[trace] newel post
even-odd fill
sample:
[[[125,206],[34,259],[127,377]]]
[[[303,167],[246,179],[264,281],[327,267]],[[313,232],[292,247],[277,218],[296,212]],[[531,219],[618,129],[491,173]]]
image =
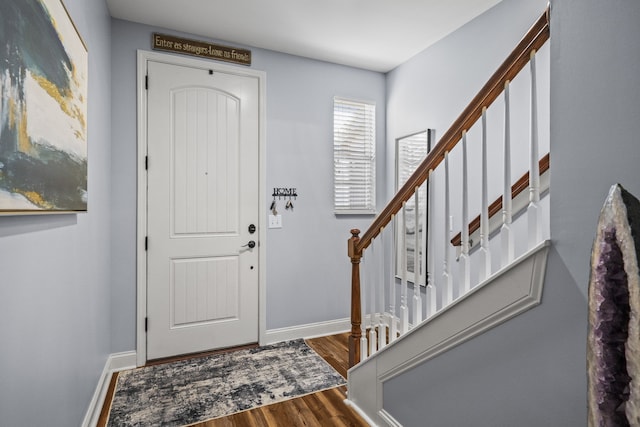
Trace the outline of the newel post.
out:
[[[357,248],[360,238],[360,229],[351,229],[352,236],[348,241],[348,255],[351,259],[352,267],[351,294],[351,333],[349,337],[349,367],[355,366],[361,359],[360,349],[361,331],[361,321],[362,317],[361,304],[360,279],[360,264],[362,256],[362,251]]]

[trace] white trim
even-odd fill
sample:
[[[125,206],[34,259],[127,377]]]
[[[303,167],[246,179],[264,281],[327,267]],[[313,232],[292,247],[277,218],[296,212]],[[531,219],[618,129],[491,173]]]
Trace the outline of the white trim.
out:
[[[377,211],[375,209],[373,210],[367,210],[349,209],[345,209],[343,210],[334,210],[334,215],[377,215]]]
[[[360,407],[350,400],[349,399],[345,399],[344,401],[345,405],[346,405],[352,408],[369,426],[374,427],[378,427],[378,426]]]
[[[145,248],[145,237],[147,233],[147,220],[146,216],[147,202],[147,176],[145,168],[145,158],[147,154],[147,104],[146,89],[144,84],[147,69],[146,64],[150,60],[191,67],[205,68],[258,78],[259,84],[259,194],[259,220],[258,224],[260,252],[259,257],[259,287],[258,340],[261,345],[266,344],[266,252],[267,244],[266,221],[266,112],[266,72],[242,67],[222,64],[200,59],[188,58],[156,52],[137,50],[137,57],[137,175],[137,293],[136,340],[137,366],[143,366],[147,360],[146,345],[145,318],[147,311],[146,303],[147,299],[146,285],[147,281],[147,260]]]
[[[392,427],[403,427],[401,423],[400,423],[384,409],[381,409],[378,413],[381,419],[388,425]]]
[[[81,427],[95,427],[99,419],[113,373],[127,369],[131,369],[136,367],[136,352],[124,352],[109,355],[107,359],[86,413]]]
[[[111,376],[111,373],[109,367],[109,357],[107,360],[98,381],[97,385],[82,423],[82,427],[96,427],[108,388]]]
[[[348,381],[349,399],[364,409],[378,424],[384,421],[380,413],[383,409],[383,383],[475,337],[540,304],[541,300],[550,241],[546,240],[517,259],[508,266],[498,271],[467,294],[417,327],[411,330],[371,357],[362,361],[348,371]]]
[[[147,151],[147,127],[145,126],[147,113],[147,104],[146,89],[144,84],[146,73],[146,63],[148,59],[147,55],[138,50],[137,61],[137,160],[137,245],[136,249],[137,257],[137,297],[136,332],[137,366],[143,366],[146,361],[146,340],[145,321],[147,309],[146,304],[147,261],[145,247],[145,240],[147,229],[147,219],[146,215],[147,203],[147,176],[145,166],[145,162]]]
[[[344,318],[333,320],[313,323],[281,328],[273,329],[266,331],[266,339],[265,344],[271,344],[284,341],[302,338],[311,338],[347,332],[351,329],[350,318]]]
[[[109,356],[109,368],[111,372],[117,372],[130,369],[136,368],[136,363],[137,357],[135,351],[130,351],[128,352],[115,353]]]
[[[543,242],[517,259],[507,267],[503,268],[445,309],[435,315],[426,322],[432,328],[416,328],[409,332],[425,331],[430,338],[421,341],[429,346],[408,360],[397,351],[395,359],[381,365],[384,374],[380,376],[382,382],[387,381],[449,350],[539,304],[541,299],[547,255],[550,244],[548,240]],[[407,333],[396,340],[399,344],[411,334]],[[402,356],[402,361],[397,361],[397,355]]]

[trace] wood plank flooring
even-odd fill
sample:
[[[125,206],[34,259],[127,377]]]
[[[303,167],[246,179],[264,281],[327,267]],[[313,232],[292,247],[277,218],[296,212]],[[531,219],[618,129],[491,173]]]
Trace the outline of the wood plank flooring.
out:
[[[350,427],[364,427],[368,425],[355,411],[344,403],[346,396],[346,386],[342,386],[238,413],[225,417],[194,424],[190,427],[279,427],[283,426],[292,427],[302,426],[315,427],[335,426]],[[348,366],[348,333],[310,339],[306,340],[307,344],[312,348],[343,376],[346,378]],[[97,424],[101,427],[106,424],[106,416]],[[110,402],[112,396],[107,396],[106,402]]]
[[[319,354],[323,358],[341,375],[345,378],[347,377],[348,363],[348,346],[349,332],[340,334],[321,337],[305,340],[307,344]]]
[[[343,402],[346,397],[346,386],[335,388],[278,403],[261,407],[243,412],[193,425],[193,427],[238,427],[307,426],[311,427],[340,426],[358,427],[368,425],[349,407]]]

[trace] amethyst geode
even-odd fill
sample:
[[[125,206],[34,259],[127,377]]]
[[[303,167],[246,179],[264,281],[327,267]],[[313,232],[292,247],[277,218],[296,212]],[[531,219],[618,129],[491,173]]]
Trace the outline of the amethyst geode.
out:
[[[588,379],[589,426],[640,426],[640,276],[638,268],[638,255],[640,251],[640,202],[618,184],[612,187],[600,215],[592,252],[589,291],[589,326],[587,359]]]

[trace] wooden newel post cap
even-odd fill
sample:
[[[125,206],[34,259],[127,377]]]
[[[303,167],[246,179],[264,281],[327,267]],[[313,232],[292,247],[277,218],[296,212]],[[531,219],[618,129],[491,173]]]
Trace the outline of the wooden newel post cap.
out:
[[[352,237],[348,241],[348,256],[352,259],[352,263],[359,262],[361,255],[356,252],[356,246],[360,240],[359,236],[360,230],[358,229],[352,229],[351,231]]]

